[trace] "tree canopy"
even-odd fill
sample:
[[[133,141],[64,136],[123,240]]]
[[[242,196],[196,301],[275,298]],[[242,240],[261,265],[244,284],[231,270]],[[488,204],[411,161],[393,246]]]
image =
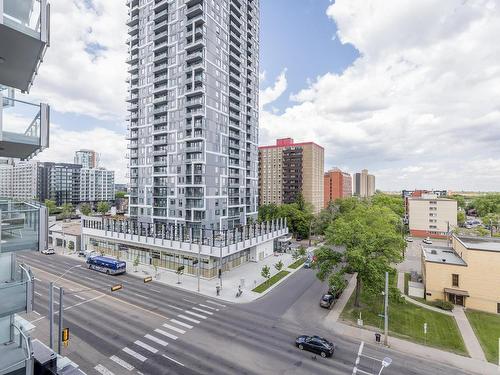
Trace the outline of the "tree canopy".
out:
[[[107,202],[102,201],[98,203],[97,207],[97,211],[102,215],[106,214],[110,209],[110,204]]]
[[[467,208],[474,208],[478,215],[482,217],[490,213],[495,214],[500,214],[500,194],[488,194],[474,198]]]

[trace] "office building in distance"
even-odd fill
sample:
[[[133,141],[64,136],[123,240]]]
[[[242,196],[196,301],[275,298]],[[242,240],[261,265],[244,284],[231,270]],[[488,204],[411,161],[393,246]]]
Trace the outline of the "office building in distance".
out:
[[[372,197],[375,193],[375,175],[368,174],[368,170],[364,169],[359,173],[355,173],[353,180],[353,195],[363,198]]]
[[[98,153],[93,150],[80,150],[75,152],[74,160],[74,164],[79,164],[83,167],[81,168],[86,168],[90,169],[99,167],[99,161],[100,157]]]
[[[275,145],[259,146],[259,196],[260,204],[283,204],[295,202],[301,193],[306,202],[312,205],[315,213],[319,212],[324,206],[324,148],[313,142],[307,142],[295,143],[292,138],[277,139]]]
[[[329,203],[341,198],[352,197],[352,178],[350,174],[342,171],[338,168],[334,168],[324,173],[324,207],[327,207]]]

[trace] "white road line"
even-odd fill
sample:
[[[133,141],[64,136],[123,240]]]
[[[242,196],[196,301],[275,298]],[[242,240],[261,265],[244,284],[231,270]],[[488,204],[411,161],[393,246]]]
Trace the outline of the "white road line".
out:
[[[196,302],[186,298],[183,298],[183,300],[191,303],[196,303]]]
[[[156,337],[149,334],[146,334],[144,337],[163,346],[167,346],[168,344],[168,343]]]
[[[42,296],[42,294],[36,291],[34,293],[38,296]]]
[[[184,330],[173,326],[165,323],[164,325],[163,323],[163,327],[164,327],[179,333],[182,334],[183,334],[187,331]]]
[[[185,313],[195,316],[202,319],[207,319],[207,317],[203,315],[189,311],[190,310],[185,310]]]
[[[212,315],[213,315],[213,312],[211,312],[195,307],[194,307],[191,309],[201,312],[205,314]]]
[[[136,340],[134,343],[139,346],[155,354],[159,351],[158,350],[151,346],[139,340]]]
[[[99,364],[93,368],[98,372],[103,375],[115,375],[112,372],[100,364]]]
[[[173,340],[177,340],[178,337],[174,335],[160,329],[155,329],[155,333],[156,332],[169,338]]]
[[[29,322],[32,324],[45,318],[46,317],[42,316],[41,317],[31,321]]]
[[[125,361],[118,357],[114,355],[110,357],[111,360],[120,365],[126,369],[130,371],[131,371],[135,368],[134,367]]]
[[[178,314],[178,317],[194,323],[199,324],[200,322],[200,321],[193,319],[184,315],[180,314],[179,316]]]
[[[142,362],[146,361],[147,358],[140,354],[127,347],[125,347],[121,349],[126,353],[136,358],[137,359]]]
[[[86,276],[80,276],[88,280],[93,281],[95,280],[91,278]]]
[[[362,353],[364,345],[364,341],[361,341],[358,351],[358,354],[356,359],[355,364],[353,368],[352,374],[356,374],[358,372],[364,372],[357,368],[357,364],[358,365],[360,361],[360,357]]]
[[[211,310],[218,311],[219,311],[219,309],[209,306],[205,305],[200,303],[201,304],[197,304],[200,306]]]
[[[54,299],[54,303],[58,305],[60,304],[59,301],[55,300]]]
[[[68,288],[70,291],[74,292],[75,290],[76,289]]]
[[[97,299],[104,297],[106,295],[102,294],[104,295],[97,296],[91,299],[83,301],[68,307],[65,307],[64,310],[67,310],[72,308],[75,307],[79,306],[86,303],[91,302]]]
[[[154,288],[148,288],[151,290],[157,293],[162,293],[162,291]]]
[[[73,296],[81,300],[87,300],[85,298],[80,296],[76,294]]]
[[[193,328],[193,326],[177,320],[175,319],[171,319],[170,321],[186,328],[191,329]]]
[[[224,307],[226,307],[226,305],[221,304],[210,300],[206,300],[207,303],[209,303],[213,304],[217,306]]]
[[[180,362],[177,361],[172,358],[169,357],[164,354],[162,354],[163,357],[181,366],[185,367],[185,365]]]
[[[173,305],[168,304],[167,306],[168,306],[174,309],[180,310],[181,311],[185,311],[183,309]]]
[[[141,298],[149,300],[149,297],[144,296],[138,293],[132,293],[135,295]]]

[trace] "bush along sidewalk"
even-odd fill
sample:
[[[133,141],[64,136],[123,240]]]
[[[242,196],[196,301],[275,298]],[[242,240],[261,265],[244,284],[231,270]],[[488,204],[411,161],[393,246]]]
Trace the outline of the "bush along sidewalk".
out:
[[[267,276],[267,277],[263,275],[267,280],[262,283],[253,289],[254,292],[261,293],[263,292],[282,279],[291,273],[288,271],[282,270],[278,272],[278,273],[271,277]],[[266,266],[265,267],[269,268],[270,267]]]

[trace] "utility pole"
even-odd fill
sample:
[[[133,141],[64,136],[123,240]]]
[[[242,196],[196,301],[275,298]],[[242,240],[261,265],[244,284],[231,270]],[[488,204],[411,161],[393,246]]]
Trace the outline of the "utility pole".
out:
[[[197,291],[200,292],[200,274],[201,260],[201,256],[202,238],[203,234],[201,232],[203,229],[200,230],[200,237],[198,243],[198,274],[197,287]]]
[[[62,350],[62,341],[63,321],[63,289],[62,285],[59,289],[59,311],[58,338],[58,354],[61,354]]]
[[[385,274],[385,283],[384,304],[384,345],[387,346],[388,344],[388,293],[388,282],[389,274],[387,271]]]
[[[53,335],[54,321],[54,310],[53,297],[54,283],[50,281],[49,288],[49,345],[50,349],[54,350],[54,339]]]

